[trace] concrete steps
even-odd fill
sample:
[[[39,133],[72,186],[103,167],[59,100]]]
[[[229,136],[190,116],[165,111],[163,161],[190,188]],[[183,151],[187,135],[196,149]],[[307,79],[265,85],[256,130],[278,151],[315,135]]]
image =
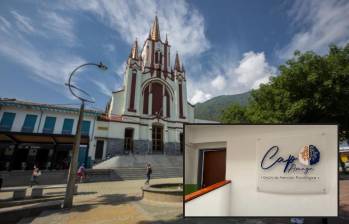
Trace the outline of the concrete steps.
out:
[[[89,176],[94,180],[94,177],[103,179],[108,178],[111,180],[129,180],[146,179],[146,164],[149,163],[151,164],[153,172],[150,178],[162,178],[183,177],[183,170],[182,166],[183,162],[183,156],[163,155],[130,155],[118,155],[97,164],[88,172],[92,175]]]
[[[146,168],[140,168],[122,167],[124,168],[108,169],[99,169],[87,170],[87,177],[86,182],[111,181],[134,180],[145,179],[146,177]],[[162,178],[183,177],[183,169],[180,167],[152,167],[153,172],[151,176],[152,179]]]
[[[130,154],[132,155],[118,155],[111,158],[107,160],[101,162],[93,166],[93,169],[114,169],[124,167],[142,168],[146,167],[146,164],[149,163],[154,167],[182,167],[183,161],[183,157],[181,156],[165,155],[134,155]]]
[[[128,180],[145,179],[146,177],[146,169],[144,168],[119,168],[112,170],[116,173],[117,173],[120,178],[124,180]],[[182,177],[183,175],[183,169],[180,167],[152,167],[153,172],[152,173],[151,178],[163,178]]]

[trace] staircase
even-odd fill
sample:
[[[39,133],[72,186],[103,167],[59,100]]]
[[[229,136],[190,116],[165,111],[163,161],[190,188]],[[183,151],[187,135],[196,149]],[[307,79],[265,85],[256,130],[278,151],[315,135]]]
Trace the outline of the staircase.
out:
[[[115,180],[128,180],[145,179],[146,173],[146,164],[150,163],[152,167],[152,173],[151,178],[162,178],[183,177],[183,170],[182,163],[183,159],[182,156],[158,155],[119,155],[111,158],[93,166],[93,169],[89,171],[89,175],[94,179],[97,178]]]
[[[155,179],[158,178],[166,178],[181,177],[183,176],[183,172],[182,168],[176,167],[153,167],[152,169],[152,173],[151,178]],[[146,177],[146,169],[144,168],[119,168],[114,170],[115,174],[116,172],[122,180],[128,180],[145,179]]]

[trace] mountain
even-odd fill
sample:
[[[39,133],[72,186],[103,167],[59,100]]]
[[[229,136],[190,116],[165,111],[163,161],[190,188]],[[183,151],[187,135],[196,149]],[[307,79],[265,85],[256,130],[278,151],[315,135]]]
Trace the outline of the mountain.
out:
[[[230,106],[231,104],[236,103],[241,105],[244,106],[248,103],[251,92],[246,92],[244,93],[232,95],[224,95],[215,97],[202,103],[197,103],[195,106],[195,118],[200,119],[218,121],[221,114],[223,110]]]

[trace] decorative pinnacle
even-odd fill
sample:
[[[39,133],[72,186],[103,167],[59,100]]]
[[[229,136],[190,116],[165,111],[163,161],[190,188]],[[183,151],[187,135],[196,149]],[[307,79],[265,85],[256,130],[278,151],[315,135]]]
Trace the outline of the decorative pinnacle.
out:
[[[158,19],[156,15],[155,18],[155,19],[152,26],[151,31],[151,39],[155,41],[156,41],[160,40],[160,33]]]
[[[137,37],[132,48],[131,53],[131,58],[134,59],[138,59],[138,44]]]
[[[181,70],[180,66],[179,55],[178,57],[178,52],[176,52],[175,63],[174,68],[176,69],[174,70],[180,71]]]

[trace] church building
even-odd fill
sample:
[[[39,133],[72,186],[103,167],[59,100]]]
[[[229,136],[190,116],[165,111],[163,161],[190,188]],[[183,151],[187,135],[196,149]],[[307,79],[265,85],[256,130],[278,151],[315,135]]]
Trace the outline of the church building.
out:
[[[208,121],[194,119],[194,106],[187,101],[187,85],[186,72],[177,52],[174,59],[174,65],[171,64],[171,48],[166,36],[164,42],[161,38],[158,20],[156,16],[148,37],[140,49],[136,40],[133,45],[125,68],[123,85],[120,90],[113,92],[105,111],[85,110],[82,126],[82,138],[79,153],[79,164],[85,164],[88,168],[97,165],[107,168],[119,166],[135,166],[134,161],[138,161],[137,158],[155,158],[167,165],[169,160],[180,161],[184,149],[183,128],[183,123],[212,123]],[[59,105],[38,103],[14,99],[0,98],[0,170],[30,170],[35,163],[42,169],[68,169],[78,120],[78,108]],[[112,161],[107,159],[115,157]],[[123,161],[122,165],[117,161]],[[144,166],[144,161],[140,166]]]
[[[98,119],[95,136],[96,144],[95,159],[97,160],[116,155],[133,153],[134,154],[154,154],[179,155],[183,149],[183,123],[195,123],[199,121],[194,119],[194,106],[187,101],[186,74],[183,64],[177,52],[176,54],[173,67],[171,63],[171,47],[166,36],[164,41],[161,37],[158,19],[156,16],[148,36],[143,45],[139,48],[137,40],[134,43],[129,56],[124,74],[124,80],[123,87],[119,90],[112,93],[112,96],[106,108],[106,113]]]

